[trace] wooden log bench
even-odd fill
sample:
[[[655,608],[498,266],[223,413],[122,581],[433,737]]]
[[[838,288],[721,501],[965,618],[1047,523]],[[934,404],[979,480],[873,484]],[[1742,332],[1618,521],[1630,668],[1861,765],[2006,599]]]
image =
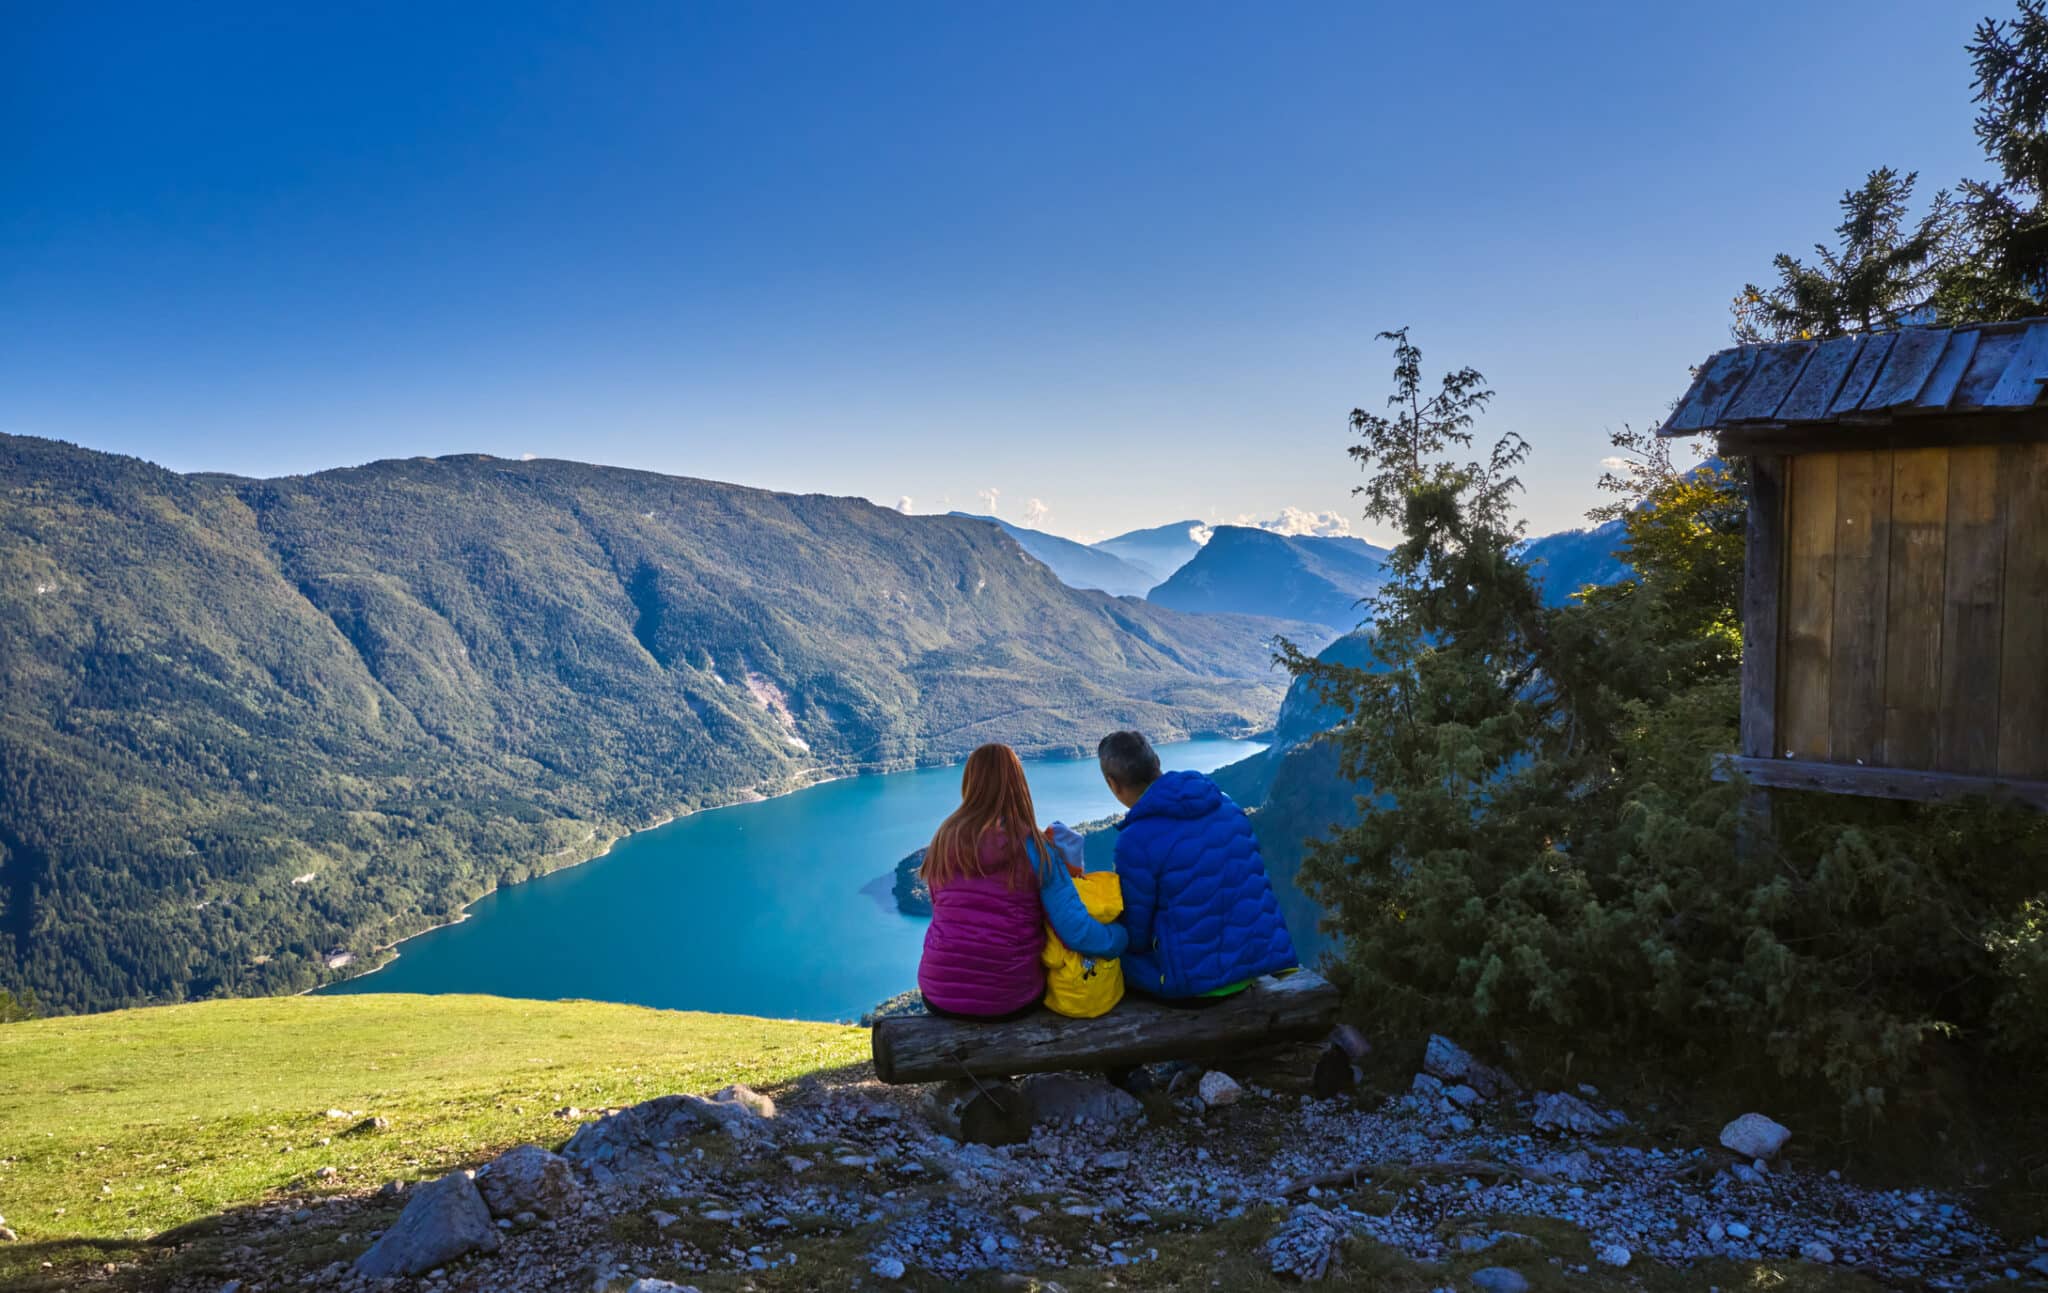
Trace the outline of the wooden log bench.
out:
[[[886,1084],[913,1084],[1073,1070],[1115,1070],[1170,1059],[1197,1059],[1236,1054],[1268,1044],[1327,1039],[1337,1021],[1339,998],[1336,988],[1318,974],[1305,970],[1260,978],[1238,994],[1198,1008],[1176,1007],[1132,993],[1107,1015],[1093,1019],[1071,1019],[1043,1009],[1018,1019],[999,1022],[970,1021],[929,1015],[904,1015],[879,1019],[872,1028],[872,1054],[877,1077]]]

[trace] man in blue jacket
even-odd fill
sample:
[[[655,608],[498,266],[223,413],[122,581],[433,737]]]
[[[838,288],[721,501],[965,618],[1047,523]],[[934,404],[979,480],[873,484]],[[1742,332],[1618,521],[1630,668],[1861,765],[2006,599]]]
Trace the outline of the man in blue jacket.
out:
[[[1129,811],[1120,826],[1114,857],[1125,908],[1120,921],[1129,938],[1121,963],[1128,986],[1156,996],[1180,1000],[1226,995],[1241,989],[1255,976],[1295,967],[1298,962],[1247,815],[1205,774],[1182,771],[1162,773],[1159,756],[1141,732],[1119,730],[1102,739],[1097,749],[1101,770],[1112,793]]]

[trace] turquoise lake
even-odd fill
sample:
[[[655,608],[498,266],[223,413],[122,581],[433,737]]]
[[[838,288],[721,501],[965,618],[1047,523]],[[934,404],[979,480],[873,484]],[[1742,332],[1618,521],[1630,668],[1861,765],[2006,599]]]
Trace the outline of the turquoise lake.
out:
[[[922,844],[958,803],[959,769],[955,766],[838,780],[769,800],[700,812],[622,839],[602,858],[487,895],[470,908],[468,919],[404,942],[397,961],[326,992],[472,993],[539,999],[583,998],[663,1007],[818,1020],[852,1019],[913,984],[926,921],[899,913],[880,878]],[[1025,761],[1040,823],[1093,821],[1121,811],[1090,759]],[[1209,771],[1264,748],[1248,741],[1200,740],[1161,747],[1165,767]]]

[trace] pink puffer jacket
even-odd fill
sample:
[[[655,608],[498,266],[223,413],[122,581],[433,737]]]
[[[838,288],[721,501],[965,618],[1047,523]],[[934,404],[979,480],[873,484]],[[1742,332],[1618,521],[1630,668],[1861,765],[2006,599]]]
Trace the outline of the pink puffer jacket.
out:
[[[932,890],[933,918],[926,935],[917,981],[926,1001],[939,1009],[964,1015],[991,1016],[1007,1014],[1034,1004],[1046,990],[1040,955],[1044,942],[1044,916],[1036,878],[1029,870],[1011,877],[1007,840],[993,833],[983,840],[978,852],[983,874],[956,879]]]

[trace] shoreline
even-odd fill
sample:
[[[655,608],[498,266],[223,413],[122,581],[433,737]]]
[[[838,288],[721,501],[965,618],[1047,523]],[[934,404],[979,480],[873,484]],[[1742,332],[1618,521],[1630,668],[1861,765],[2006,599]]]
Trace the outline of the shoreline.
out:
[[[780,798],[832,782],[870,774],[840,771],[765,793],[753,786],[730,802],[695,808],[680,808],[644,826],[629,828],[609,837],[601,847],[586,857],[550,868],[516,883],[525,884],[595,862],[609,855],[618,844],[635,836],[657,830],[687,817]],[[389,957],[361,973],[342,977],[301,990],[293,995],[311,995],[373,976],[399,961],[403,944],[468,921],[476,904],[510,886],[495,884],[464,903],[453,917],[374,948],[372,954],[392,953]]]
[[[517,883],[525,884],[606,858],[621,841],[668,826],[686,817],[778,799],[836,781],[962,765],[966,756],[957,759],[889,761],[843,765],[788,779],[779,789],[763,792],[759,786],[744,788],[732,801],[695,808],[681,808],[645,826],[630,828],[608,838],[602,847],[587,857],[550,868]],[[371,968],[302,989],[292,996],[314,995],[369,978],[399,961],[404,944],[469,920],[476,904],[510,886],[494,885],[463,904],[453,917],[374,948],[373,955],[392,954]],[[1076,760],[1088,757],[1085,753],[1069,753],[1080,747],[1062,745],[1029,752],[1019,750],[1020,759]],[[1213,732],[1190,733],[1169,744],[1206,740],[1256,741],[1270,729],[1249,735],[1230,735]]]

